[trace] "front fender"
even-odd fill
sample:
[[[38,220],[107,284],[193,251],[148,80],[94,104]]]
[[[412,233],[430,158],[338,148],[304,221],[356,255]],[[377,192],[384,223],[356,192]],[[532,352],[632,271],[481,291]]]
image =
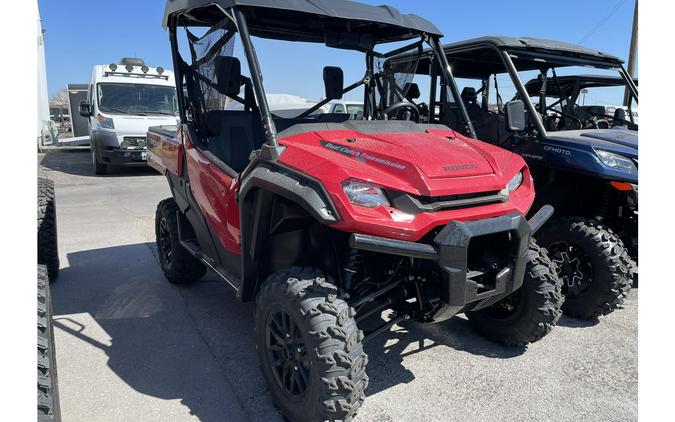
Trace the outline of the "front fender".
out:
[[[288,169],[269,164],[261,164],[246,174],[241,181],[238,196],[240,214],[242,274],[242,287],[239,292],[241,301],[254,300],[258,284],[263,280],[259,280],[259,253],[262,249],[270,229],[269,225],[270,215],[274,197],[281,197],[297,205],[317,222],[324,225],[329,225],[339,221],[339,215],[325,190],[319,181],[307,177]]]

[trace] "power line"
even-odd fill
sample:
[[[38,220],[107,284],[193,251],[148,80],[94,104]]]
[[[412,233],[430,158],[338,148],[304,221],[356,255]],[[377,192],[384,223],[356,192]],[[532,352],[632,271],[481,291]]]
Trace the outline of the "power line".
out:
[[[626,1],[627,0],[620,0],[610,12],[602,19],[583,37],[578,41],[578,44],[582,44],[588,39],[596,32],[600,29],[600,28]]]

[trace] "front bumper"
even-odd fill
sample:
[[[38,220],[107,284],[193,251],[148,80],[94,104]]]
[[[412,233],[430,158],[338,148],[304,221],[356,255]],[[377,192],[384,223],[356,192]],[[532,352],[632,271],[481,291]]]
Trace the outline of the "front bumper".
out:
[[[147,165],[147,150],[134,150],[110,149],[99,151],[99,161],[106,164],[128,166],[143,166]]]
[[[530,237],[538,230],[553,213],[553,208],[549,205],[544,205],[528,222],[522,214],[516,212],[498,217],[464,222],[456,221],[450,222],[436,235],[432,245],[359,234],[351,234],[350,244],[353,248],[397,255],[433,261],[442,269],[443,279],[439,287],[440,299],[445,305],[437,310],[432,318],[438,321],[446,319],[456,314],[470,304],[472,309],[478,309],[491,305],[521,287],[526,269]],[[506,255],[505,264],[487,273],[473,270],[469,267],[471,243],[479,238],[499,234],[508,234],[509,242],[505,249],[498,253]]]
[[[143,166],[147,165],[147,147],[125,148],[121,147],[122,142],[126,137],[133,138],[145,138],[141,135],[137,135],[133,136],[125,134],[119,134],[113,131],[94,131],[91,135],[91,147],[98,158],[99,162],[106,164],[128,166]]]

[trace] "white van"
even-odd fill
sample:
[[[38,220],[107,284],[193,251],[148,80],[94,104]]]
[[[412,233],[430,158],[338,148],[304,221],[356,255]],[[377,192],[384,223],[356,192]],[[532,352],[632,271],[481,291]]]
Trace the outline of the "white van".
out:
[[[94,174],[106,174],[109,165],[147,165],[146,133],[149,126],[176,125],[178,117],[175,85],[173,73],[160,67],[153,68],[146,66],[142,59],[124,58],[118,64],[94,65],[88,91],[87,101],[80,103],[80,114],[89,119],[89,130]]]

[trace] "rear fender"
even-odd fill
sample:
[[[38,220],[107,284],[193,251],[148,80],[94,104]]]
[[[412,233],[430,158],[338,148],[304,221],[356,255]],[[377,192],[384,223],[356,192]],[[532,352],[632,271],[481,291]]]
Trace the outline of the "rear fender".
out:
[[[160,126],[148,128],[147,136],[148,154],[147,160],[148,164],[162,174],[172,173],[180,177],[183,173],[183,146],[180,137],[180,131],[169,130]]]

